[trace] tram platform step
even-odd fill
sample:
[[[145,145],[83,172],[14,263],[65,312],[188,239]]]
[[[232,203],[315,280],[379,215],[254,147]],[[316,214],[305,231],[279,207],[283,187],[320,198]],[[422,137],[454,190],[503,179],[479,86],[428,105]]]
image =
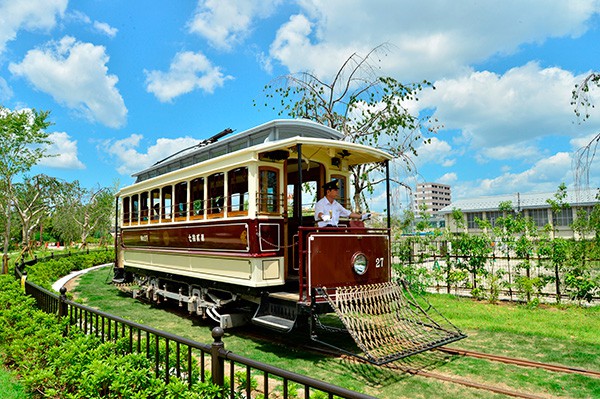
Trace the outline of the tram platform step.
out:
[[[252,319],[253,324],[259,325],[271,329],[282,332],[290,332],[294,327],[297,317],[296,301],[290,301],[286,298],[283,298],[277,295],[274,296],[268,295],[262,297],[260,305],[257,310]]]
[[[252,321],[254,324],[284,332],[291,331],[294,325],[295,321],[273,315],[266,314],[268,315],[264,315],[252,318]]]

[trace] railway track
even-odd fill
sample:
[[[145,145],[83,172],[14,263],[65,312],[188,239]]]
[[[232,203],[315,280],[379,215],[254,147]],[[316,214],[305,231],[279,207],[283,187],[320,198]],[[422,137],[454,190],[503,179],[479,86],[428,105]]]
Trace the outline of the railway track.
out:
[[[481,383],[474,381],[450,375],[429,371],[419,368],[413,368],[399,363],[393,362],[381,367],[403,372],[412,375],[448,382],[503,395],[510,397],[526,399],[548,399],[548,394],[542,395],[538,394],[518,391],[503,387]],[[483,353],[474,351],[444,347],[434,349],[440,352],[456,356],[472,357],[526,367],[538,368],[560,373],[577,374],[596,378],[600,378],[600,372],[565,366],[544,363]],[[332,351],[318,347],[308,346],[307,349],[323,353],[332,356],[340,355]],[[341,356],[350,361],[360,361],[353,357],[345,355]]]
[[[483,390],[516,398],[531,399],[547,399],[547,396],[543,396],[522,392],[516,391],[501,387],[479,383],[474,381],[438,373],[431,372],[419,369],[414,369],[402,367],[396,367],[392,366],[389,368],[396,368],[410,374],[419,376],[462,385],[472,388]]]
[[[596,378],[600,378],[600,372],[565,366],[544,363],[483,353],[474,351],[444,347],[438,347],[437,351],[457,356],[472,357],[526,367],[538,368],[560,373],[577,374]],[[544,399],[549,396],[545,395],[542,396],[537,394],[517,391],[502,387],[485,384],[457,377],[399,365],[393,364],[387,366],[393,369],[397,369],[409,374],[453,383],[477,389],[485,390],[491,392],[517,398],[530,399]]]
[[[457,349],[445,347],[440,347],[436,350],[446,353],[454,355],[478,358],[526,367],[539,368],[551,371],[573,374],[578,374],[591,377],[600,378],[600,372],[567,366],[557,365],[538,362],[523,359],[513,358],[502,356],[461,349]]]

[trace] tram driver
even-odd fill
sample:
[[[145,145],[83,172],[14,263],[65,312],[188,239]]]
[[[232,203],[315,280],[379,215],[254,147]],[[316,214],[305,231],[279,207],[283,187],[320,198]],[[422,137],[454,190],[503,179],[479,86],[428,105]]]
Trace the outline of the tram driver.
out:
[[[370,213],[366,213],[362,214],[350,211],[345,208],[338,202],[336,200],[339,196],[339,188],[337,180],[332,180],[322,186],[325,191],[325,196],[315,204],[315,220],[317,223],[318,227],[337,227],[339,222],[339,217],[348,217],[361,220],[362,221],[369,219],[371,215]]]

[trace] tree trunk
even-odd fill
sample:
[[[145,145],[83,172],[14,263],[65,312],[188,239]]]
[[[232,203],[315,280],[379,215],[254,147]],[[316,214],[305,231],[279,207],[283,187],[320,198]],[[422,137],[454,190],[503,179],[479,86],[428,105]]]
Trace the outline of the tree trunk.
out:
[[[84,222],[82,226],[81,243],[81,248],[87,248],[87,239],[91,230],[90,228],[89,221],[89,216],[86,209],[86,212],[84,218]]]
[[[22,216],[22,245],[25,249],[30,247],[30,235],[31,231],[30,223],[30,219],[24,216]]]
[[[360,193],[355,191],[354,198],[354,207],[353,211],[359,213],[360,211]]]
[[[11,220],[10,213],[12,202],[10,197],[6,206],[5,214],[6,218],[6,226],[4,238],[3,252],[2,265],[2,274],[8,274],[8,252],[10,240]],[[11,191],[9,185],[9,193]]]
[[[8,255],[6,252],[3,254],[2,261],[2,274],[8,274]]]

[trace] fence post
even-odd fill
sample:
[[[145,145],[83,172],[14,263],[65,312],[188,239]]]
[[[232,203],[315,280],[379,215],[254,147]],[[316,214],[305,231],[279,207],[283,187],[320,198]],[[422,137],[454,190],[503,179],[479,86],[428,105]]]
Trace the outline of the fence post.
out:
[[[59,292],[60,292],[58,304],[58,314],[59,322],[62,321],[63,317],[66,317],[68,314],[68,306],[66,302],[67,299],[66,294],[67,290],[64,286],[60,288]],[[63,332],[63,336],[67,336],[69,328],[69,323],[65,323],[65,331]]]
[[[512,270],[510,262],[510,253],[507,249],[506,255],[507,263],[508,274],[509,284],[508,288],[509,290],[509,296],[511,303],[513,300],[513,293],[512,288],[514,279],[512,275]]]
[[[211,373],[212,383],[220,387],[224,386],[224,359],[219,356],[220,350],[224,348],[224,344],[222,338],[224,335],[224,330],[220,327],[216,327],[212,329],[212,336],[214,340],[211,346]]]
[[[530,269],[531,267],[530,260],[530,256],[528,252],[526,255],[527,268],[526,269],[526,275],[529,282],[531,281],[531,273]],[[527,292],[527,303],[530,303],[531,301],[531,293],[529,289]]]
[[[58,314],[59,318],[61,318],[67,315],[68,311],[68,307],[66,303],[66,298],[67,300],[66,294],[67,290],[64,286],[60,288],[59,293],[60,291]]]
[[[559,269],[559,265],[557,261],[555,259],[555,255],[554,246],[553,249],[552,255],[553,255],[552,261],[554,264],[555,280],[556,298],[556,302],[560,304],[561,302],[560,278]]]
[[[21,280],[21,286],[23,290],[23,292],[26,292],[26,285],[27,275],[27,271],[23,270],[25,271],[22,271]]]

